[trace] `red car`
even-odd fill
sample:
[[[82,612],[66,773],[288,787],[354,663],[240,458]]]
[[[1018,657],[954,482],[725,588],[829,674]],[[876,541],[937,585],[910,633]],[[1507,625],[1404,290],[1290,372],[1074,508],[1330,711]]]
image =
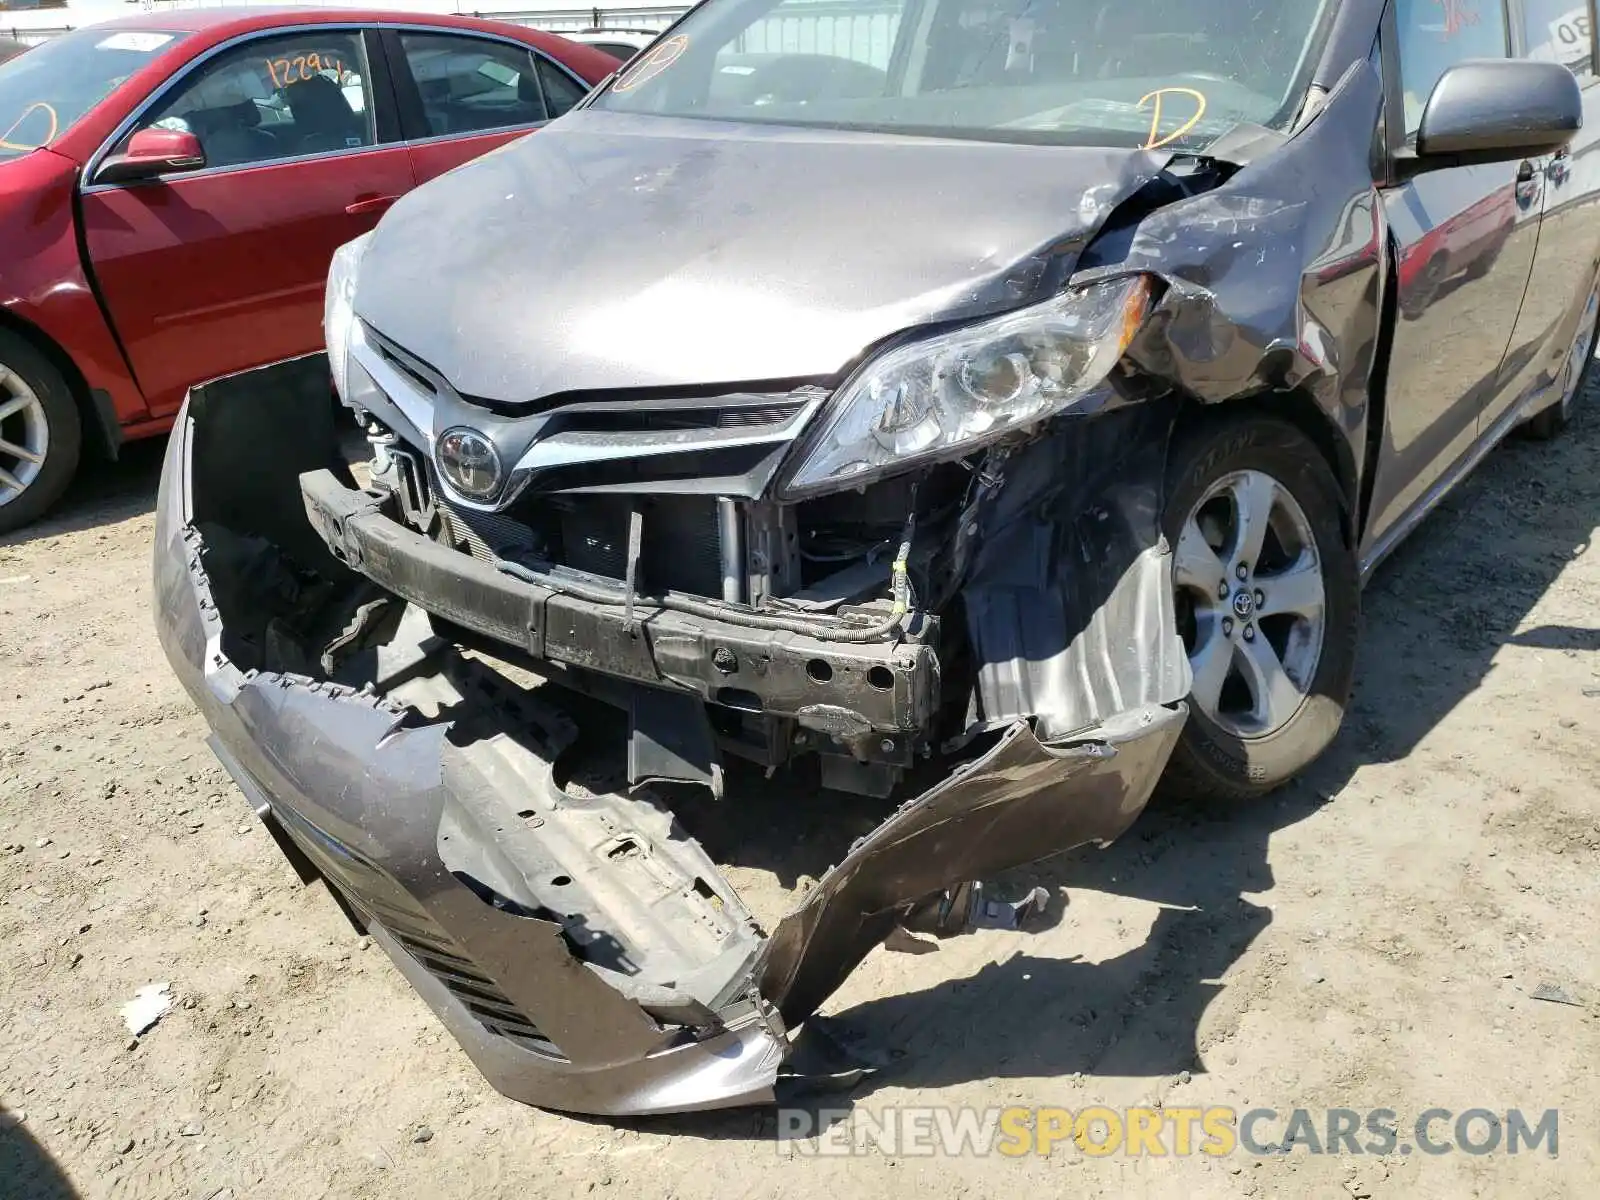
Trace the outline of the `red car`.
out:
[[[1530,205],[1519,195],[1523,185],[1508,185],[1495,190],[1432,227],[1402,253],[1398,266],[1399,292],[1406,298],[1401,305],[1402,316],[1411,321],[1420,318],[1453,278],[1475,279],[1487,274],[1514,231],[1519,213]],[[1537,199],[1531,202],[1533,216],[1539,215]],[[1558,169],[1561,159],[1553,161],[1550,169]]]
[[[167,12],[114,21],[58,37],[0,65],[0,532],[21,526],[46,511],[69,482],[86,447],[114,456],[123,441],[166,431],[191,385],[321,348],[324,280],[335,248],[373,227],[385,209],[410,189],[563,113],[617,66],[608,54],[527,28],[463,17],[382,12],[252,9]]]

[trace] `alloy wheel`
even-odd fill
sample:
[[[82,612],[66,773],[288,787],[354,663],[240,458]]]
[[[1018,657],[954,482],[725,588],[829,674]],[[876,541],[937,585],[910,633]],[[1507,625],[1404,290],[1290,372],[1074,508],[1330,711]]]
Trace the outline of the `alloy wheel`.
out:
[[[1263,738],[1286,726],[1299,710],[1316,675],[1326,630],[1324,574],[1309,521],[1299,503],[1278,480],[1256,469],[1227,473],[1212,483],[1185,519],[1173,556],[1180,626],[1194,677],[1192,700],[1207,717],[1226,732],[1244,739]]]
[[[19,374],[0,362],[0,506],[14,502],[32,484],[42,470],[49,448],[49,428],[43,404],[35,392]]]

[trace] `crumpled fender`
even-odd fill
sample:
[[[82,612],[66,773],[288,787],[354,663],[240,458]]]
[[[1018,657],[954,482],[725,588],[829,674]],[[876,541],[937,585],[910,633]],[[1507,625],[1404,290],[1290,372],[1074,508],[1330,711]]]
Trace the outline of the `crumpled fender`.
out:
[[[1383,84],[1373,64],[1362,60],[1343,74],[1312,121],[1272,153],[1250,161],[1219,187],[1160,208],[1140,220],[1122,260],[1077,274],[1074,284],[1139,271],[1159,276],[1169,289],[1128,351],[1128,358],[1152,378],[1170,381],[1192,398],[1211,403],[1273,392],[1297,391],[1310,396],[1339,433],[1342,474],[1347,483],[1359,477],[1363,464],[1373,366],[1378,349],[1386,287],[1387,222],[1372,176],[1373,135],[1382,113]]]

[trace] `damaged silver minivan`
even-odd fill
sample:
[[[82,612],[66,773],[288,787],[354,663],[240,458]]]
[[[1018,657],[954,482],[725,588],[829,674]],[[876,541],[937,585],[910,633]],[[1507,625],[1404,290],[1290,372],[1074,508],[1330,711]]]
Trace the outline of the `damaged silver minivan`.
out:
[[[332,265],[326,353],[196,388],[177,425],[163,476],[155,564],[160,634],[170,661],[214,730],[211,744],[290,859],[370,931],[498,1089],[536,1105],[610,1115],[768,1101],[795,1032],[872,949],[901,928],[955,932],[974,915],[992,873],[1125,831],[1158,785],[1239,801],[1286,782],[1330,743],[1350,690],[1362,578],[1510,428],[1559,429],[1595,349],[1600,161],[1581,125],[1594,61],[1517,5],[1461,0],[1449,22],[1423,0],[705,0],[567,118],[411,193]],[[761,772],[851,794],[878,819],[780,922],[762,930],[701,845],[676,798],[708,791],[722,807],[772,805]],[[568,752],[587,737],[623,760],[612,787],[577,778]]]

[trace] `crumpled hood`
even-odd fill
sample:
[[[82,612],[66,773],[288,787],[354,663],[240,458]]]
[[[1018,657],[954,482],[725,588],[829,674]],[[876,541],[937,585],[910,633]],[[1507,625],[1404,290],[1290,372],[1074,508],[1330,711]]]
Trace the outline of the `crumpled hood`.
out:
[[[1016,145],[677,120],[585,110],[431,182],[398,203],[378,228],[362,269],[355,308],[374,328],[438,370],[464,395],[516,402],[579,390],[769,381],[835,375],[876,340],[926,321],[1015,307],[1058,289],[1085,243],[1115,205],[1161,169],[1168,156],[1141,151]]]

